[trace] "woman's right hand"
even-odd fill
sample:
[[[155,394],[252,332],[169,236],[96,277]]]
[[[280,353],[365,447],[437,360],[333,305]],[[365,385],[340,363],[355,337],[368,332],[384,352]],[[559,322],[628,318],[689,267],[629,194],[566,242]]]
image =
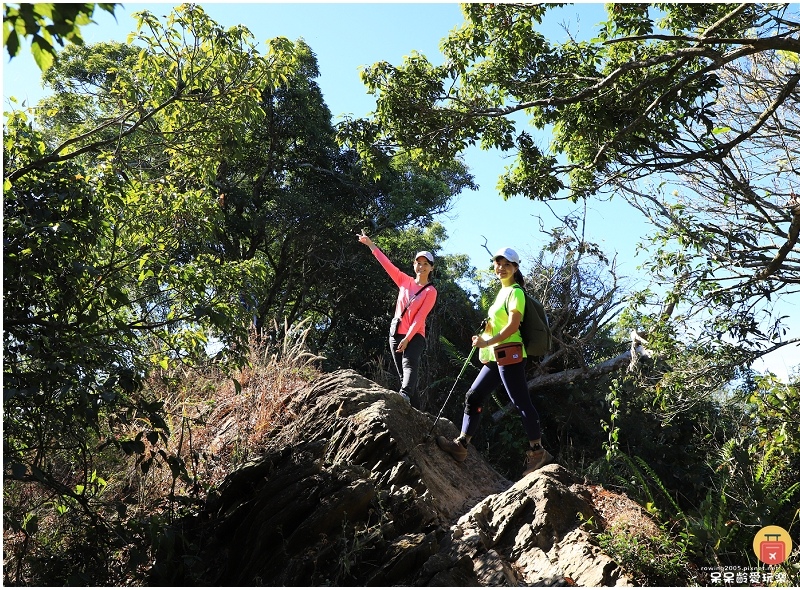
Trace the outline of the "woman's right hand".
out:
[[[472,347],[480,348],[484,348],[488,346],[487,340],[491,339],[491,321],[487,318],[481,323],[480,334],[472,335]],[[485,339],[481,336],[484,334],[489,336],[489,338]]]
[[[472,347],[480,348],[484,348],[488,346],[488,345],[487,341],[476,335],[472,335]]]
[[[375,245],[371,239],[366,235],[366,231],[362,228],[362,233],[357,235],[357,239],[363,244],[367,245],[371,249],[375,247]]]

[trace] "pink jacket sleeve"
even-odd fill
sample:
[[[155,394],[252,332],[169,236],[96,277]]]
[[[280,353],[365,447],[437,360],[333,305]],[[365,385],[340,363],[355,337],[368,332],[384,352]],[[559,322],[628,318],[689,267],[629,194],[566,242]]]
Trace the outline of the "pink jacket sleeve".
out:
[[[415,299],[411,303],[401,320],[398,331],[405,334],[409,341],[417,332],[425,337],[425,322],[436,301],[437,293],[435,287],[431,286],[427,288]],[[395,315],[400,314],[409,300],[419,289],[413,278],[399,270],[377,246],[372,252],[384,269],[400,290],[396,304]]]
[[[390,277],[398,287],[408,286],[409,281],[413,282],[413,278],[408,276],[397,268],[380,249],[376,247],[372,252],[375,257],[380,263]]]

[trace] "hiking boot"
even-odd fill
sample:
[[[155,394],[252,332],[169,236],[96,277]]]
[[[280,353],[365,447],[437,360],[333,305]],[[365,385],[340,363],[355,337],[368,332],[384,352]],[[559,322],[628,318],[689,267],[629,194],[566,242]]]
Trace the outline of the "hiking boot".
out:
[[[407,402],[410,404],[411,402],[409,396],[404,393],[400,392],[398,392],[401,397]]]
[[[464,443],[460,439],[450,440],[443,436],[439,435],[436,439],[437,445],[443,450],[447,452],[458,462],[463,462],[467,457],[468,451]]]
[[[524,465],[525,468],[522,475],[523,477],[533,472],[554,460],[553,457],[548,451],[543,448],[539,448],[538,450],[527,450]]]

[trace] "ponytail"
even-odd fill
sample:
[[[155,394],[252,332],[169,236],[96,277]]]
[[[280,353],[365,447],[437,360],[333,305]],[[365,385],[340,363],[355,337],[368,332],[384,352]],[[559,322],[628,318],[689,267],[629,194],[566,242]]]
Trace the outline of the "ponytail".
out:
[[[518,265],[517,264],[513,277],[515,282],[519,284],[523,288],[525,284],[525,280],[520,270]]]

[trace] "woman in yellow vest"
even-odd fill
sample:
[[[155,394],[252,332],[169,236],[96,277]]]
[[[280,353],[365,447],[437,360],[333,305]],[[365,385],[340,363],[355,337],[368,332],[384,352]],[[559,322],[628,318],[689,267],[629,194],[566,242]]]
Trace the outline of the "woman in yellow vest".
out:
[[[519,267],[520,258],[512,248],[503,248],[494,255],[494,271],[502,286],[489,310],[489,317],[484,332],[479,336],[473,336],[472,345],[478,348],[483,367],[467,393],[460,437],[452,441],[443,436],[437,436],[437,444],[457,461],[464,461],[468,453],[467,445],[478,429],[485,400],[501,382],[519,412],[529,440],[530,449],[526,451],[523,476],[536,470],[553,460],[552,455],[541,446],[541,428],[538,414],[530,398],[525,372],[525,360],[527,356],[519,328],[525,309],[525,297],[521,288],[525,282]]]

